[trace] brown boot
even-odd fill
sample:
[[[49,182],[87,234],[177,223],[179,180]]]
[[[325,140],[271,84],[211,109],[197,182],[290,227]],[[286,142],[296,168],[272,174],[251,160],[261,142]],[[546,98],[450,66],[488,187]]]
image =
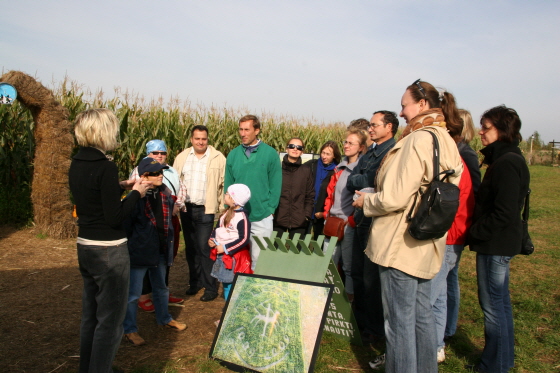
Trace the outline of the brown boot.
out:
[[[146,343],[144,339],[136,332],[132,332],[134,333],[129,333],[124,335],[125,339],[129,342],[133,344],[135,346],[140,346],[145,344]]]
[[[172,319],[169,323],[165,325],[166,327],[179,331],[183,331],[187,329],[187,328],[186,324],[178,322],[178,321]]]

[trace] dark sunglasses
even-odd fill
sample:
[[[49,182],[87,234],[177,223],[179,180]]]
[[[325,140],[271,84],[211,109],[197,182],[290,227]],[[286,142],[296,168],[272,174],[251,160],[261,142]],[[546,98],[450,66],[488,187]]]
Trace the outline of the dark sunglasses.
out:
[[[417,79],[412,85],[416,85],[422,94],[423,97],[426,97],[425,91],[423,87],[422,87],[420,83],[421,79]]]
[[[301,145],[290,144],[286,147],[289,149],[296,149],[300,151],[303,151],[304,147]]]
[[[154,151],[152,152],[151,153],[151,154],[156,155],[167,155],[167,152],[165,151]]]
[[[160,171],[154,172],[146,172],[144,175],[151,177],[155,177],[159,176],[163,174],[163,172],[161,169]]]

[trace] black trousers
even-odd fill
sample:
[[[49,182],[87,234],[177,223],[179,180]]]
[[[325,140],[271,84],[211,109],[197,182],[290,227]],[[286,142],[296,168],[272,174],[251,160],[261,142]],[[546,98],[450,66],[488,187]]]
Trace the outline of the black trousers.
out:
[[[214,226],[214,214],[205,214],[204,206],[200,206],[187,204],[187,211],[180,213],[183,232],[185,243],[185,250],[186,258],[189,269],[189,283],[190,287],[199,288],[205,288],[205,293],[217,294],[218,290],[218,285],[217,280],[210,275],[213,267],[214,261],[210,259],[210,253],[211,249],[208,244],[209,239]]]

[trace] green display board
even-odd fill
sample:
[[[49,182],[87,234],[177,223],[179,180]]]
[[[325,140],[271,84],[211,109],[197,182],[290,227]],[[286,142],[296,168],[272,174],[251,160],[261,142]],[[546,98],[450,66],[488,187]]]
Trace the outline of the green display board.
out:
[[[293,239],[289,239],[289,234],[285,233],[280,237],[276,237],[278,232],[273,232],[270,237],[253,237],[261,250],[254,272],[255,274],[303,281],[320,282],[334,285],[335,287],[323,331],[333,334],[338,337],[348,340],[357,345],[362,345],[360,334],[341,278],[332,260],[332,256],[338,238],[332,237],[324,253],[322,248],[325,237],[321,235],[316,241],[312,240],[312,235],[306,235],[301,240],[299,234],[295,234]]]

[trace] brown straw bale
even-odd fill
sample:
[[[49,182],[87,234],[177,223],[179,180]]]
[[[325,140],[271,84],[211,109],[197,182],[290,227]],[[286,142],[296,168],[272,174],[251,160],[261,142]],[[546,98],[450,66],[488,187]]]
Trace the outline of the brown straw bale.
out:
[[[74,144],[72,125],[68,120],[68,110],[55,100],[53,93],[32,77],[22,72],[16,71],[11,71],[0,77],[0,81],[10,84],[16,88],[18,94],[17,99],[27,108],[31,111],[35,124],[34,134],[35,140],[35,149],[33,177],[31,198],[33,203],[34,221],[37,228],[52,237],[61,239],[75,237],[78,229],[72,216],[72,206],[68,182],[68,173],[71,161],[70,157]]]

